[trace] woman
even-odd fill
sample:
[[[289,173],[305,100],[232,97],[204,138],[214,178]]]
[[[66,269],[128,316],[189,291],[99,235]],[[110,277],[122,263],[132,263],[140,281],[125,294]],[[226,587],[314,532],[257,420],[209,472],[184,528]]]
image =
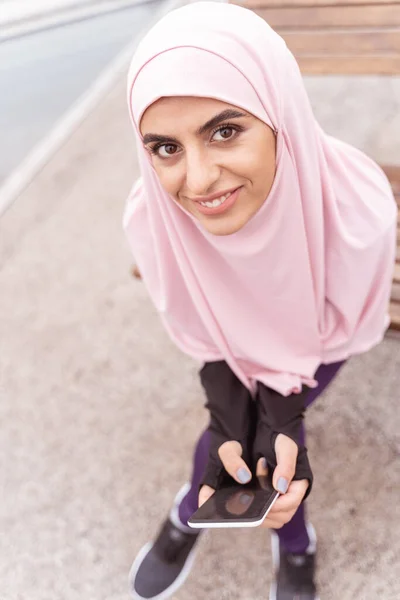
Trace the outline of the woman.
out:
[[[129,108],[135,132],[142,176],[129,197],[123,222],[127,237],[145,284],[171,338],[185,352],[204,363],[200,373],[210,413],[210,425],[196,446],[192,482],[181,490],[154,544],[147,545],[136,559],[130,573],[133,598],[169,598],[181,584],[191,567],[198,535],[187,527],[187,520],[197,507],[200,486],[200,504],[211,495],[223,477],[230,476],[240,483],[271,469],[275,488],[282,493],[263,525],[272,531],[275,576],[269,598],[316,599],[314,577],[316,538],[312,525],[306,522],[303,501],[312,488],[312,472],[307,458],[302,421],[305,408],[325,389],[345,360],[380,343],[390,320],[387,314],[395,252],[396,207],[389,184],[378,166],[357,150],[324,134],[314,119],[295,60],[280,37],[256,14],[232,4],[196,3],[168,14],[143,39],[132,61],[128,85]]]

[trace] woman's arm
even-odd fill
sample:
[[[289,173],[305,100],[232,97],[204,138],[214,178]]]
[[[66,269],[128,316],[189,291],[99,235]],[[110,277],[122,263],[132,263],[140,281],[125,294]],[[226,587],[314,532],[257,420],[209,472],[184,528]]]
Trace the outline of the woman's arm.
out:
[[[224,360],[206,363],[200,372],[200,378],[207,397],[206,407],[210,414],[210,423],[209,427],[211,443],[209,460],[202,483],[215,489],[220,485],[226,473],[224,466],[226,461],[221,460],[221,446],[227,442],[236,442],[236,456],[241,456],[241,460],[231,463],[248,467],[254,475],[259,458],[265,458],[268,465],[274,469],[277,465],[276,448],[276,441],[279,434],[285,435],[295,442],[297,449],[297,459],[295,468],[294,479],[307,479],[309,483],[307,493],[310,492],[313,478],[307,455],[307,449],[301,444],[300,433],[308,388],[304,388],[301,393],[285,397],[263,384],[259,383],[255,402],[248,390],[236,376]],[[243,482],[231,469],[226,469],[237,480]]]
[[[200,372],[200,379],[206,394],[207,400],[205,407],[209,410],[210,418],[209,428],[211,443],[209,460],[202,483],[216,489],[226,474],[223,464],[219,455],[219,449],[226,441],[234,441],[240,444],[243,459],[246,464],[250,464],[250,451],[248,443],[254,429],[255,417],[255,406],[249,391],[237,377],[224,360],[205,363]]]
[[[265,458],[269,467],[275,469],[277,464],[276,442],[279,435],[285,435],[296,443],[298,451],[295,470],[293,480],[307,479],[309,483],[304,500],[311,491],[313,480],[313,474],[309,463],[307,451],[301,433],[302,424],[306,407],[306,399],[310,389],[305,385],[299,394],[294,393],[286,397],[283,396],[276,391],[259,382],[256,396],[257,412],[257,428],[253,450],[253,455],[256,462],[261,458]]]

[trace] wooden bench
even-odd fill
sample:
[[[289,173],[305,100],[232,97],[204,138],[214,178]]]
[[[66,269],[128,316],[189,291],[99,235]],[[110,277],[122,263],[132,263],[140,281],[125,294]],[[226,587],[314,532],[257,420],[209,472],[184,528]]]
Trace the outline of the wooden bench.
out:
[[[390,307],[391,323],[392,328],[400,330],[400,212],[399,213],[397,223],[397,244],[396,261],[395,265]],[[383,167],[388,177],[391,182],[399,210],[400,211],[400,167]]]
[[[378,74],[389,75],[400,74],[400,1],[378,0],[234,0],[234,3],[250,8],[262,17],[283,37],[296,58],[303,74]]]
[[[400,75],[400,1],[380,0],[233,0],[234,3],[253,10],[268,22],[284,39],[296,58],[304,75]],[[397,251],[390,309],[392,328],[400,329],[400,223],[398,220],[397,237]],[[400,209],[400,167],[382,165],[391,183]],[[392,134],[400,137],[400,131]]]

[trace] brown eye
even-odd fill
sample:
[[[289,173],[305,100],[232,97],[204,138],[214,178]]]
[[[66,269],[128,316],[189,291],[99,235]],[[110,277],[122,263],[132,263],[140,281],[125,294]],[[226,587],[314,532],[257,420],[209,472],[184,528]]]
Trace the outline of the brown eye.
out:
[[[221,130],[220,131],[221,137],[225,138],[226,139],[232,136],[233,130],[230,128],[225,128]]]
[[[164,145],[160,146],[156,149],[156,153],[161,157],[167,157],[172,155],[176,153],[177,151],[177,146],[173,144],[162,144]]]
[[[224,141],[232,138],[236,131],[233,127],[229,126],[225,126],[220,128],[214,133],[214,134],[212,138],[213,140],[218,141]]]

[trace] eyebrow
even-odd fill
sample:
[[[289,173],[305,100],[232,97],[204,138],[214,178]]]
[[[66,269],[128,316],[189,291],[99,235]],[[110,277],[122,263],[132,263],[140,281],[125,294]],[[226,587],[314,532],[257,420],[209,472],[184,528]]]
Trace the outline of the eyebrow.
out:
[[[201,135],[217,126],[219,124],[224,121],[248,116],[246,114],[236,110],[231,109],[227,109],[213,117],[198,129],[197,134]]]
[[[211,118],[196,131],[196,135],[201,135],[214,128],[221,123],[227,120],[230,120],[248,116],[247,114],[233,109],[227,109]],[[175,138],[170,136],[166,136],[150,133],[144,135],[143,140],[143,144],[146,145],[152,142],[163,143],[174,143],[179,144],[179,141]]]

